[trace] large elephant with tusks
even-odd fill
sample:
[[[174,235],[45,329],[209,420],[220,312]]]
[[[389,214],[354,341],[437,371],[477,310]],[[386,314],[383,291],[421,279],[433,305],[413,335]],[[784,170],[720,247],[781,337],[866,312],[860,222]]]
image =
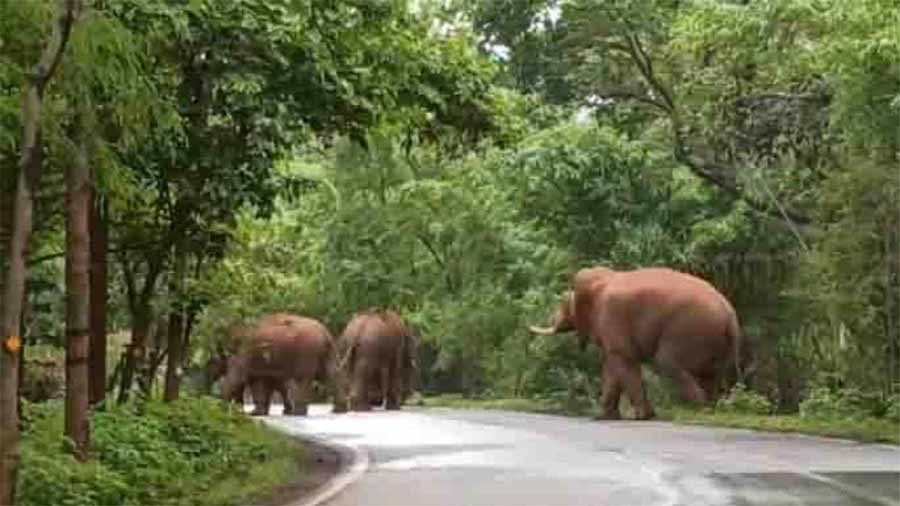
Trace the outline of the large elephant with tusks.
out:
[[[278,313],[262,317],[242,344],[239,352],[228,359],[221,390],[222,398],[226,400],[234,399],[236,391],[248,385],[252,388],[255,405],[253,415],[268,415],[272,387],[283,383],[285,387],[285,415],[306,415],[313,381],[318,380],[329,383],[333,392],[336,412],[342,411],[343,402],[341,390],[334,385],[335,352],[333,336],[325,326],[317,320],[284,313]]]
[[[396,312],[388,310],[368,310],[355,314],[345,328],[341,336],[341,342],[346,354],[344,369],[350,377],[350,399],[351,409],[355,411],[367,411],[383,402],[386,409],[391,410],[399,409],[404,400],[411,392],[417,369],[416,350],[416,338],[400,316]]]
[[[638,419],[648,419],[656,416],[647,398],[642,379],[641,362],[650,362],[660,372],[674,380],[685,400],[702,404],[715,398],[723,375],[738,368],[741,334],[737,315],[729,301],[709,283],[697,277],[665,268],[644,268],[631,271],[617,271],[602,267],[579,270],[573,278],[571,291],[567,292],[549,327],[529,327],[534,334],[549,335],[573,330],[579,333],[582,346],[591,338],[602,351],[601,403],[604,418],[620,419],[619,400],[623,390],[627,395]]]

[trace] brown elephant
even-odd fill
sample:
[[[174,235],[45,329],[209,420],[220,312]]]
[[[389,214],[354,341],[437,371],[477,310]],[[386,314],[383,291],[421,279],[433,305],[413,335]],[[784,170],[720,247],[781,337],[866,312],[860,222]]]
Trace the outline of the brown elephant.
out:
[[[262,387],[255,390],[251,389],[251,395],[255,395],[253,401],[255,406],[263,406],[270,404],[272,392],[277,392],[282,398],[285,412],[293,411],[293,404],[288,392],[286,382],[280,379],[265,378],[262,382]],[[228,357],[224,353],[207,361],[204,372],[207,392],[211,390],[213,384],[226,375],[228,366]],[[252,386],[244,382],[244,384],[233,387],[231,396],[228,400],[244,407],[245,390]]]
[[[732,365],[737,368],[741,337],[737,315],[729,301],[709,283],[697,277],[666,268],[644,268],[631,271],[615,271],[601,266],[578,271],[573,278],[572,287],[556,312],[550,327],[529,327],[534,334],[547,335],[574,330],[579,333],[583,348],[589,336],[602,349],[601,398],[603,418],[620,419],[619,400],[624,388],[639,420],[655,417],[654,411],[647,398],[642,379],[641,362],[651,362],[658,371],[674,380],[684,400],[702,404],[716,397],[720,380]]]
[[[380,406],[383,402],[386,409],[391,410],[400,409],[401,404],[410,391],[416,368],[416,339],[401,317],[396,312],[390,311],[368,310],[355,314],[345,328],[341,340],[348,355],[345,368],[350,377],[350,395],[351,409],[358,411],[369,411],[373,405]]]
[[[333,337],[326,327],[316,320],[283,313],[264,316],[252,330],[238,353],[228,358],[227,370],[222,385],[222,397],[226,400],[232,399],[237,391],[247,385],[251,387],[256,404],[252,415],[268,415],[271,388],[281,382],[285,383],[285,414],[306,415],[313,381],[317,379],[331,383],[333,376],[334,346]],[[339,389],[335,389],[335,411],[341,411],[341,402]]]

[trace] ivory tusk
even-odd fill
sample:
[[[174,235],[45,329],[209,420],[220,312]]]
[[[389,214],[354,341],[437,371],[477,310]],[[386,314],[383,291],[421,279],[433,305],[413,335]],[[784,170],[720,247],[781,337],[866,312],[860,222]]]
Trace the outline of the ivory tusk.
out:
[[[555,328],[551,327],[546,327],[530,326],[529,329],[532,333],[540,335],[553,335],[556,333]]]

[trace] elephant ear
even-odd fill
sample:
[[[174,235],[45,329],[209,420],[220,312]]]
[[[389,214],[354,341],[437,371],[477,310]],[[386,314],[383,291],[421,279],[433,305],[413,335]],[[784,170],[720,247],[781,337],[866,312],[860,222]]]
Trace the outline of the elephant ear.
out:
[[[589,325],[588,319],[594,308],[595,303],[603,293],[607,285],[615,275],[615,271],[604,267],[596,267],[588,269],[583,269],[576,274],[573,279],[573,286],[570,310],[573,321],[577,329],[587,329]]]

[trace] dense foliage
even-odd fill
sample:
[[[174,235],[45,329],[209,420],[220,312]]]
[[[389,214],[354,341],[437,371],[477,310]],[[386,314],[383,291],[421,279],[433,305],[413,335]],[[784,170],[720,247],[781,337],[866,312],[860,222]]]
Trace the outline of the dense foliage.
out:
[[[728,405],[766,412],[766,402],[791,411],[817,388],[837,392],[852,385],[886,402],[900,381],[900,343],[898,334],[897,139],[896,103],[900,90],[896,79],[897,41],[888,34],[897,13],[888,2],[832,3],[818,10],[802,2],[620,2],[601,6],[595,2],[499,2],[485,1],[462,11],[482,37],[481,49],[493,57],[508,58],[496,80],[505,90],[492,112],[504,128],[491,142],[463,156],[424,143],[401,150],[402,137],[383,127],[367,150],[343,140],[323,155],[301,155],[284,164],[285,174],[308,183],[281,199],[274,220],[259,220],[247,215],[239,221],[240,239],[203,286],[219,302],[208,307],[202,333],[215,339],[213,328],[249,307],[290,308],[322,316],[336,331],[353,311],[372,304],[400,307],[420,326],[425,337],[425,386],[436,391],[460,390],[469,394],[595,396],[595,360],[563,339],[534,339],[522,332],[526,324],[544,320],[568,273],[579,266],[600,263],[618,266],[669,265],[708,277],[735,301],[748,339],[750,385],[763,399],[739,392]],[[551,47],[567,57],[550,65],[541,53]],[[564,67],[566,92],[553,81]]]
[[[62,432],[62,417],[58,403],[28,404],[24,414],[26,442],[23,457],[27,472],[22,474],[19,493],[20,503],[29,505],[108,504],[185,504],[210,505],[240,499],[220,495],[229,482],[240,481],[244,494],[256,494],[296,473],[299,448],[286,436],[275,435],[237,412],[225,410],[216,400],[187,397],[173,403],[150,402],[128,405],[95,412],[92,416],[92,460],[87,464],[78,465],[67,452]]]

